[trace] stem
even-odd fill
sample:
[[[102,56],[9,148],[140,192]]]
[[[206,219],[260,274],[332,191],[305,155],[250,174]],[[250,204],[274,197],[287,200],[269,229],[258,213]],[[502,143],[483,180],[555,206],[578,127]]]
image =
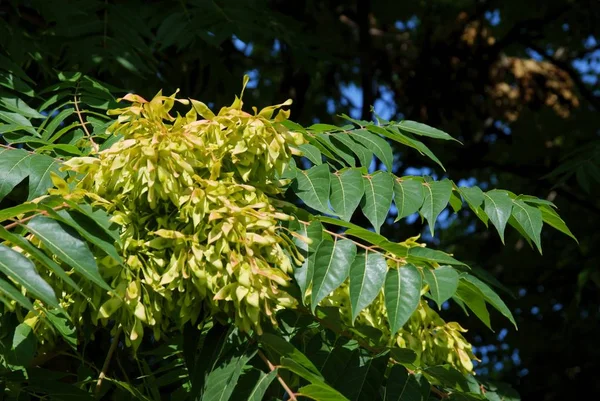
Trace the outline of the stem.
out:
[[[438,389],[434,386],[431,386],[431,391],[441,398],[442,399],[448,398],[449,396],[449,394],[442,391]]]
[[[4,229],[9,230],[30,220],[37,216],[42,215],[46,216],[49,214],[45,211],[40,211],[40,212],[24,218],[13,222],[5,226],[4,225]],[[56,211],[68,206],[68,204],[64,203],[52,209],[52,210]]]
[[[103,366],[98,378],[95,390],[95,395],[97,399],[100,393],[101,387],[103,380],[106,376],[106,373],[108,369],[113,355],[117,347],[122,329],[122,327],[119,327],[114,337],[113,336],[113,341],[106,356]]]
[[[323,231],[337,238],[345,239],[350,241],[354,243],[355,245],[368,251],[381,254],[384,258],[400,263],[406,263],[405,259],[389,256],[381,251],[377,250],[378,246],[374,245],[372,246],[368,246],[356,241],[349,238],[343,234],[340,234],[323,228]],[[308,225],[311,223],[301,220],[297,220],[300,224]]]
[[[277,376],[279,382],[282,386],[289,396],[290,401],[297,401],[297,397],[296,399],[295,394],[280,376],[278,373]],[[261,350],[258,350],[258,354],[262,360],[266,363],[269,368],[271,372],[276,370],[276,368],[268,359]]]
[[[98,146],[94,141],[84,121],[82,116],[82,112],[80,110],[78,105],[79,103],[78,98],[76,93],[74,96],[74,106],[78,117],[84,131],[85,131],[86,135],[90,142],[94,151],[97,153],[99,151],[99,147]]]

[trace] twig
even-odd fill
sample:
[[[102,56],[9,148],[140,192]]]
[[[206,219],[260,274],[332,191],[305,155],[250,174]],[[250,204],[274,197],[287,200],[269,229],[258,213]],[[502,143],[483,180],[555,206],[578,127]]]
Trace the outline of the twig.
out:
[[[449,394],[438,389],[434,386],[431,386],[431,391],[441,398],[442,399],[448,398],[449,396]]]
[[[40,211],[40,212],[24,218],[13,222],[5,226],[4,225],[4,229],[9,230],[32,219],[37,216],[42,215],[47,216],[48,212],[44,211]],[[63,208],[68,206],[68,204],[64,203],[52,209],[55,211],[57,211]]]
[[[34,155],[40,155],[40,153],[23,148],[18,148],[8,145],[0,144],[0,148],[3,148],[11,150],[20,150],[28,153]],[[61,162],[63,161],[64,160],[58,157],[54,157],[46,155],[43,156],[51,157],[51,158],[60,162]]]
[[[117,347],[122,329],[122,327],[119,327],[114,337],[111,345],[107,354],[101,371],[99,375],[95,389],[95,395],[97,399],[99,396],[103,380],[106,376],[106,373],[109,367],[112,357]]]
[[[81,111],[80,110],[78,104],[79,103],[78,98],[76,93],[74,96],[74,106],[79,119],[83,129],[85,132],[92,146],[92,147],[96,153],[100,150],[98,146],[94,141],[89,131],[86,126],[86,122],[84,122]]]
[[[405,259],[398,257],[389,256],[386,254],[377,250],[378,249],[382,249],[376,245],[368,246],[356,241],[349,238],[343,234],[337,233],[323,228],[323,231],[335,237],[340,239],[344,239],[348,240],[352,242],[357,246],[369,251],[380,254],[385,258],[396,262],[405,263],[406,261]],[[298,222],[304,225],[308,225],[311,223],[298,219]]]
[[[287,393],[289,395],[289,399],[292,401],[297,401],[297,397],[296,399],[295,394],[280,376],[281,375],[277,374],[278,381]],[[261,350],[258,350],[258,354],[262,360],[266,363],[269,368],[271,372],[276,370],[276,368],[268,359]]]

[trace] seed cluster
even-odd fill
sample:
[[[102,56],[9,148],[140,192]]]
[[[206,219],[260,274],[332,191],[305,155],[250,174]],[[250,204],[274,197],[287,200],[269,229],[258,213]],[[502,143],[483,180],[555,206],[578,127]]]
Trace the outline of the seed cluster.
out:
[[[175,323],[178,327],[189,321],[195,322],[201,313],[233,318],[237,326],[246,331],[253,329],[260,333],[264,320],[274,321],[273,313],[280,308],[293,306],[295,300],[282,289],[289,283],[291,268],[289,252],[295,253],[292,244],[280,230],[280,222],[291,218],[272,207],[271,198],[281,192],[278,178],[284,171],[292,155],[291,145],[302,144],[302,136],[288,130],[279,122],[288,116],[280,109],[273,120],[273,113],[282,105],[266,108],[252,116],[241,110],[242,102],[237,98],[232,106],[223,108],[216,116],[202,103],[193,100],[187,115],[172,117],[170,112],[176,102],[190,103],[160,94],[149,102],[132,94],[124,98],[133,102],[132,106],[112,111],[119,117],[109,129],[123,138],[96,157],[74,158],[65,163],[68,168],[79,173],[77,188],[111,213],[114,221],[121,226],[123,267],[108,256],[100,260],[102,274],[117,294],[107,294],[97,288],[91,288],[93,303],[101,306],[93,319],[115,320],[124,327],[134,345],[140,342],[145,325],[152,328],[157,339]],[[87,309],[84,302],[80,314]]]

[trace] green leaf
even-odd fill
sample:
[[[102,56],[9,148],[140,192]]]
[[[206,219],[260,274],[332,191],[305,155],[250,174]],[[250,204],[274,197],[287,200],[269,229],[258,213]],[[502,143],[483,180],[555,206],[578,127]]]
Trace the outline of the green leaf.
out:
[[[392,172],[393,168],[393,155],[392,150],[387,141],[376,134],[374,134],[364,129],[359,129],[351,132],[350,137],[354,140],[368,149],[375,154],[376,157],[385,165],[388,172]]]
[[[399,257],[407,257],[410,249],[400,244],[389,241],[383,236],[368,230],[349,222],[324,216],[315,216],[315,218],[322,222],[327,223],[341,227],[349,228],[344,234],[348,236],[353,236],[359,238],[384,250],[390,252]],[[458,265],[461,263],[456,261]]]
[[[421,275],[415,266],[407,264],[398,268],[389,269],[386,277],[384,290],[385,294],[385,303],[389,322],[392,335],[397,333],[408,320],[419,304],[422,281]]]
[[[438,366],[429,367],[424,370],[424,373],[433,377],[439,381],[443,386],[459,390],[459,391],[468,392],[469,390],[469,385],[464,375],[455,369],[448,365],[440,365]]]
[[[385,258],[379,253],[368,252],[364,252],[357,255],[350,267],[349,276],[349,295],[351,303],[352,315],[352,321],[354,321],[360,312],[372,302],[379,293],[385,281],[386,275],[388,268]]]
[[[293,192],[308,206],[320,212],[328,214],[333,214],[328,205],[329,200],[330,182],[330,174],[328,165],[324,164],[310,168],[308,171],[299,170],[296,179],[292,187]]]
[[[26,297],[18,290],[11,284],[1,278],[0,279],[0,294],[6,295],[9,299],[14,300],[22,306],[29,310],[33,310],[33,305],[30,300]]]
[[[350,138],[352,134],[343,133],[339,133],[331,136],[333,143],[338,142],[343,146],[344,146],[351,151],[356,155],[361,166],[365,168],[369,167],[373,159],[373,152],[368,149],[359,143]]]
[[[20,149],[0,149],[0,201],[17,186],[21,182],[27,178],[29,179],[28,196],[27,200],[31,200],[47,193],[48,188],[52,187],[52,182],[49,173],[54,172],[61,176],[65,174],[59,171],[59,164],[53,159],[47,156],[43,155],[29,153]]]
[[[326,384],[322,383],[320,384],[311,384],[300,388],[297,395],[306,397],[316,401],[350,401],[337,391]]]
[[[19,215],[33,211],[38,209],[38,205],[31,203],[25,203],[16,206],[0,210],[0,222],[13,218]]]
[[[300,289],[302,296],[302,301],[313,279],[317,251],[322,240],[323,227],[319,221],[313,221],[308,225],[301,224],[299,228],[296,232],[306,238],[310,239],[312,243],[308,244],[300,239],[294,237],[294,242],[304,259],[302,266],[294,268],[294,277]]]
[[[274,354],[280,357],[284,357],[292,360],[307,370],[316,377],[318,377],[324,380],[319,371],[309,359],[289,342],[279,336],[269,333],[262,333],[264,334],[258,339],[263,346]]]
[[[541,242],[541,232],[543,224],[542,216],[542,212],[536,208],[530,206],[519,200],[513,200],[512,216],[517,220],[525,232],[535,243],[540,253],[542,253]]]
[[[560,217],[557,212],[550,207],[542,204],[539,208],[541,212],[543,221],[556,229],[574,239],[578,244],[578,241],[567,226],[565,222]],[[2,214],[1,210],[0,214]],[[0,221],[2,220],[0,217]]]
[[[33,263],[23,255],[4,245],[0,244],[0,271],[2,272],[25,288],[31,295],[41,300],[46,304],[55,308],[60,308],[59,304],[53,289],[37,272]]]
[[[51,310],[46,313],[46,317],[52,324],[68,345],[70,345],[73,350],[77,350],[77,333],[75,328],[73,324],[69,322],[69,318],[64,313],[57,310]]]
[[[21,323],[16,327],[13,335],[12,344],[8,360],[11,365],[23,366],[28,367],[35,355],[37,347],[37,339],[31,327],[25,323]]]
[[[466,266],[466,264],[455,259],[451,256],[442,251],[432,249],[424,247],[413,247],[408,249],[408,256],[413,259],[420,261],[433,262],[441,264],[459,265]]]
[[[68,108],[63,110],[58,114],[50,120],[45,121],[50,121],[47,125],[40,128],[41,132],[41,138],[46,141],[48,141],[52,135],[65,119],[72,115],[76,111],[72,108]]]
[[[100,208],[94,209],[91,205],[83,203],[77,203],[67,200],[66,199],[67,204],[73,209],[93,220],[103,231],[111,237],[116,244],[122,245],[120,234],[120,226],[111,221],[111,216],[104,209]]]
[[[47,117],[39,113],[20,98],[10,95],[3,94],[0,98],[0,105],[8,110],[16,113],[21,115],[26,118],[31,118],[42,119]]]
[[[95,259],[93,255],[86,244],[79,235],[73,229],[47,217],[41,216],[37,216],[28,222],[26,228],[33,234],[53,253],[59,258],[72,267],[83,276],[107,291],[113,291],[100,275]]]
[[[266,392],[268,388],[272,382],[277,376],[277,370],[273,370],[268,374],[263,373],[265,372],[260,371],[260,376],[251,392],[250,393],[246,401],[262,401]]]
[[[484,299],[496,309],[503,315],[508,318],[511,323],[518,329],[517,325],[511,312],[501,298],[485,283],[473,275],[465,274],[462,279],[470,283],[481,292],[484,297]]]
[[[200,350],[199,355],[196,355],[196,348],[193,348],[193,355],[186,355],[188,370],[191,365],[191,359],[194,358],[193,368],[189,373],[191,389],[190,394],[190,399],[199,399],[199,395],[204,387],[205,381],[208,374],[216,364],[228,343],[234,329],[231,325],[227,327],[215,322],[204,338],[203,345]]]
[[[353,167],[355,166],[355,159],[351,151],[345,146],[339,146],[335,143],[332,142],[330,135],[326,134],[317,134],[315,138],[319,141],[334,154],[339,157],[334,160],[340,161],[340,159],[344,161],[341,165]]]
[[[33,136],[38,136],[30,121],[22,115],[18,113],[6,112],[0,111],[0,119],[11,125],[17,126],[19,131],[20,130],[24,131]]]
[[[421,215],[428,221],[431,235],[434,236],[434,229],[437,218],[441,212],[448,204],[452,191],[452,183],[447,179],[440,181],[434,181],[423,184],[424,188],[424,199],[423,204],[420,210]]]
[[[445,171],[445,169],[442,163],[428,147],[423,143],[419,141],[412,137],[411,133],[402,133],[396,126],[388,125],[387,130],[383,130],[382,135],[386,136],[402,144],[410,147],[417,150],[420,154],[425,155],[436,163]]]
[[[43,252],[32,244],[26,239],[19,235],[14,234],[5,229],[4,227],[0,226],[0,238],[1,238],[21,248],[28,253],[35,259],[42,263],[46,267],[49,269],[72,288],[80,293],[81,289],[64,270],[64,269],[55,262]]]
[[[303,156],[310,160],[313,164],[318,165],[322,164],[322,155],[318,148],[310,144],[303,144],[299,146],[299,148],[302,152]]]
[[[371,223],[378,234],[388,214],[391,204],[393,196],[394,181],[390,173],[384,172],[380,172],[373,175],[363,178],[365,191],[364,196],[361,201],[361,206],[363,213]]]
[[[425,282],[430,286],[430,293],[433,299],[438,305],[440,309],[442,304],[453,296],[458,286],[459,276],[458,272],[450,266],[442,266],[435,269],[424,269]]]
[[[80,235],[90,243],[95,245],[120,264],[122,264],[122,260],[115,247],[114,242],[95,222],[87,216],[75,210],[68,211],[66,210],[61,210],[57,212],[53,212],[51,208],[47,208],[48,215],[52,216],[57,220],[61,221],[78,231]]]
[[[415,378],[415,376],[409,374],[405,367],[397,364],[392,366],[387,381],[387,385],[385,386],[384,397],[384,401],[422,401],[423,399],[421,393],[419,384]]]
[[[356,169],[348,169],[339,174],[332,174],[331,183],[331,195],[330,200],[334,211],[339,215],[342,220],[349,221],[358,205],[364,193],[363,179],[360,171]]]
[[[395,221],[397,221],[418,211],[423,204],[424,199],[423,184],[416,180],[402,179],[400,180],[395,180],[394,185],[394,202],[398,211],[398,215]]]
[[[478,218],[483,221],[487,228],[488,218],[481,206],[484,201],[484,196],[483,192],[480,188],[475,186],[476,187],[462,187],[458,188],[460,193],[469,206],[471,210],[475,213]]]
[[[449,202],[455,214],[456,213],[457,213],[461,210],[463,201],[459,195],[455,194],[454,190],[453,192],[452,190]]]
[[[317,375],[294,360],[286,357],[282,357],[280,361],[279,367],[294,373],[300,377],[312,383],[323,383],[324,381],[323,377],[319,374]]]
[[[384,376],[389,358],[387,354],[377,357],[373,357],[363,350],[359,349],[354,351],[349,363],[345,365],[343,372],[338,379],[335,384],[336,389],[349,399],[355,401],[371,401],[379,399],[379,392]]]
[[[458,288],[455,296],[467,306],[487,327],[491,329],[489,313],[486,307],[484,294],[479,289],[469,282],[460,279]]]
[[[406,348],[400,348],[394,347],[390,349],[390,355],[396,362],[404,364],[411,364],[415,362],[417,356],[414,350]]]
[[[484,210],[497,230],[501,239],[502,243],[504,243],[504,231],[509,218],[510,218],[513,203],[506,191],[492,190],[484,194]]]
[[[417,135],[429,137],[437,139],[447,140],[451,140],[462,143],[448,134],[440,130],[421,123],[409,120],[404,120],[397,124],[399,129],[410,132]]]
[[[249,361],[254,355],[256,351],[249,353],[245,350],[236,350],[233,354],[217,362],[213,369],[206,378],[202,399],[204,401],[225,401],[229,400],[234,390],[242,371]]]
[[[27,177],[28,173],[29,154],[22,150],[4,149],[0,148],[0,201],[7,195],[23,180]]]
[[[311,297],[311,308],[313,313],[319,302],[341,285],[345,281],[348,276],[350,267],[354,260],[357,252],[356,246],[352,241],[345,239],[332,241],[322,241],[318,249],[316,256]]]

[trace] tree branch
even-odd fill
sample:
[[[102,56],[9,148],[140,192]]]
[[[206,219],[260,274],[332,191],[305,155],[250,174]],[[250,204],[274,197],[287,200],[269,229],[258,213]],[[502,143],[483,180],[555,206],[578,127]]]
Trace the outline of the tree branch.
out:
[[[101,371],[99,375],[95,389],[95,395],[97,399],[99,397],[102,384],[107,372],[113,355],[117,347],[119,340],[120,335],[122,331],[122,327],[119,327],[116,334],[113,338],[113,340],[106,357]]]
[[[279,382],[289,396],[289,400],[293,401],[297,401],[295,394],[280,376],[281,375],[277,374],[277,378]],[[271,362],[264,354],[261,350],[258,350],[258,354],[261,359],[266,363],[270,370],[272,372],[276,370],[276,368]]]
[[[17,220],[5,226],[4,225],[4,229],[9,230],[30,220],[37,216],[44,215],[42,216],[46,216],[49,214],[45,211],[39,211],[39,213],[36,213],[32,215],[19,220]],[[52,209],[56,211],[68,206],[68,204],[64,203]]]
[[[77,94],[75,94],[74,99],[74,105],[76,112],[77,115],[79,119],[83,129],[85,132],[92,146],[93,150],[97,153],[99,149],[98,145],[93,140],[92,136],[87,128],[86,123],[83,119],[82,114],[78,106],[79,102]]]

